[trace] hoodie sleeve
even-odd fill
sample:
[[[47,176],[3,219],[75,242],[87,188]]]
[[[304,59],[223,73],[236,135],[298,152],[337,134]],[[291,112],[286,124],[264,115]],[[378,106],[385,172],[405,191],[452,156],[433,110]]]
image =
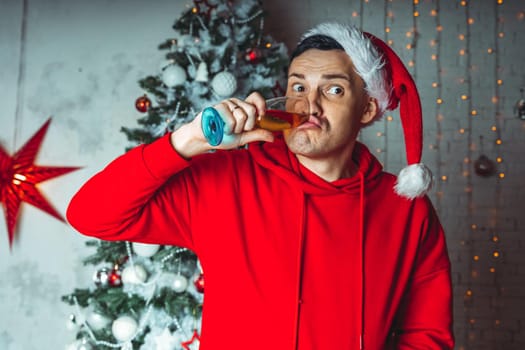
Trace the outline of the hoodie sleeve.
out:
[[[452,292],[450,272],[450,263],[445,240],[445,236],[434,209],[430,205],[430,216],[424,225],[412,280],[403,298],[398,315],[395,329],[396,349],[400,350],[419,349],[447,350],[454,348],[454,341],[452,329]]]
[[[105,240],[126,240],[146,243],[169,244],[192,248],[192,237],[189,228],[189,206],[184,181],[179,181],[176,186],[167,186],[168,181],[174,182],[173,175],[179,173],[190,164],[172,148],[168,135],[152,143],[136,147],[113,161],[104,169],[87,181],[73,197],[69,204],[66,215],[69,222],[76,230],[83,234]]]

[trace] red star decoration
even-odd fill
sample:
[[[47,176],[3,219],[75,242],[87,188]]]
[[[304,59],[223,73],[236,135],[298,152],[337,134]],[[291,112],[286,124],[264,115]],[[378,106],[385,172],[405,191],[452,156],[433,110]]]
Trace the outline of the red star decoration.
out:
[[[35,165],[34,161],[39,150],[40,145],[45,135],[51,120],[50,117],[44,124],[12,157],[8,155],[4,148],[0,145],[0,201],[3,205],[5,214],[10,246],[11,247],[14,239],[15,229],[21,202],[26,202],[42,210],[60,220],[65,222],[64,218],[52,207],[39,191],[36,185],[41,182],[78,169],[78,167],[62,167],[40,166]]]
[[[200,342],[200,338],[198,333],[196,329],[195,331],[194,329],[192,337],[189,341],[186,341],[181,343],[182,347],[186,350],[192,350],[189,346],[195,342]]]

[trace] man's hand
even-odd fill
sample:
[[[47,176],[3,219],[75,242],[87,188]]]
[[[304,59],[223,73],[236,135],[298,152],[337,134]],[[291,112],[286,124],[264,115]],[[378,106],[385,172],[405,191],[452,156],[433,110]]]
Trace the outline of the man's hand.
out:
[[[244,101],[236,98],[232,98],[224,100],[213,106],[218,112],[224,122],[224,136],[220,145],[213,147],[209,144],[204,136],[201,125],[202,115],[201,111],[192,122],[182,126],[171,134],[171,142],[175,150],[183,157],[188,159],[196,155],[207,152],[212,149],[234,149],[254,141],[261,141],[272,142],[274,138],[272,132],[254,127],[258,116],[264,114],[266,109],[265,99],[259,93],[255,92],[247,97]]]

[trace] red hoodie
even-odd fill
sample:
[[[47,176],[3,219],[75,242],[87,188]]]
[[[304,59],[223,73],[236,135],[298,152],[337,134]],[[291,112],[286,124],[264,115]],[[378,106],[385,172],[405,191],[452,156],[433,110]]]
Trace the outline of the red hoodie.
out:
[[[280,139],[273,143],[252,144],[248,149],[208,153],[187,161],[174,152],[167,136],[151,144],[140,146],[118,158],[87,182],[73,198],[67,212],[68,221],[81,233],[107,240],[125,240],[187,247],[198,255],[205,274],[206,284],[200,349],[298,350],[453,349],[450,267],[443,231],[428,197],[408,201],[393,192],[395,177],[383,171],[381,166],[362,143],[355,146],[354,159],[359,167],[358,175],[329,183],[303,167]]]

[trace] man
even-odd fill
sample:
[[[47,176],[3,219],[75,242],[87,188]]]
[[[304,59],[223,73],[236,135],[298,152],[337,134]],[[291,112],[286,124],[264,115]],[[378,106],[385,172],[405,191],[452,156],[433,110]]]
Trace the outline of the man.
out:
[[[382,41],[351,26],[329,23],[319,25],[304,35],[291,59],[286,94],[308,97],[311,114],[307,123],[278,135],[255,127],[255,118],[266,110],[264,100],[257,92],[243,100],[231,98],[214,106],[224,120],[228,137],[219,146],[211,147],[202,133],[200,113],[192,122],[151,144],[140,146],[117,159],[87,182],[73,199],[68,210],[68,219],[80,232],[108,240],[126,240],[188,247],[198,255],[206,277],[206,288],[200,349],[288,349],[292,350],[347,349],[453,349],[450,266],[443,232],[436,214],[424,192],[428,184],[421,163],[421,120],[419,98],[412,81],[399,59]],[[416,169],[416,175],[401,174],[398,178],[382,171],[382,167],[365,146],[355,141],[360,129],[380,117],[387,108],[394,108],[400,102],[410,169]],[[247,150],[238,148],[249,143]]]

